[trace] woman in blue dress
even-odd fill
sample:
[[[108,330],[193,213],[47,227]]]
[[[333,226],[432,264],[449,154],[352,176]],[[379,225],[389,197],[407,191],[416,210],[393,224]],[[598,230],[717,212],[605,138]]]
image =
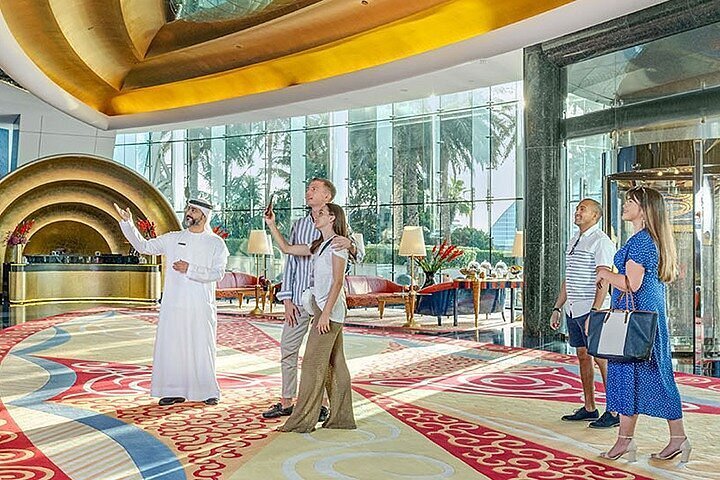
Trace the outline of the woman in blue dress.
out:
[[[635,233],[615,255],[614,262],[619,274],[601,268],[597,277],[598,284],[606,280],[614,287],[612,296],[613,308],[625,308],[624,294],[630,290],[636,310],[653,311],[658,313],[658,328],[650,359],[640,363],[623,363],[610,360],[608,366],[606,399],[608,411],[617,411],[620,415],[620,426],[617,440],[610,450],[601,454],[604,458],[616,460],[625,455],[631,461],[635,460],[637,448],[633,439],[635,428],[639,414],[667,419],[670,433],[669,442],[661,452],[651,455],[655,460],[669,460],[681,454],[682,462],[687,462],[692,448],[684,430],[680,397],[672,370],[669,336],[665,307],[666,299],[666,283],[673,281],[677,275],[677,258],[670,224],[663,197],[657,190],[647,187],[634,187],[627,192],[626,200],[623,206],[622,219],[632,223]]]

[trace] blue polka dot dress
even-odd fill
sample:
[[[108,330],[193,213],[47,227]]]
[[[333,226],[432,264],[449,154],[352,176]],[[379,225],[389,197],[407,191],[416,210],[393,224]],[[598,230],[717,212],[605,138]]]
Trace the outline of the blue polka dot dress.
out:
[[[626,274],[625,260],[632,260],[646,268],[640,289],[633,295],[636,309],[641,310],[658,312],[658,328],[650,359],[646,362],[632,363],[608,362],[607,391],[607,410],[614,411],[627,416],[642,414],[672,420],[682,418],[680,395],[674,379],[671,361],[669,334],[665,309],[665,284],[658,279],[659,254],[656,246],[647,230],[643,229],[632,236],[614,257],[614,263],[620,274]],[[625,309],[625,299],[620,299],[622,292],[614,288],[612,296],[612,307]]]

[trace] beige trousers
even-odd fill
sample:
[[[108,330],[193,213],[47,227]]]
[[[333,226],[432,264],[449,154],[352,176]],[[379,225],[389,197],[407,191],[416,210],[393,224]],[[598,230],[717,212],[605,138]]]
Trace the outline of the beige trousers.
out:
[[[317,321],[313,320],[303,360],[298,399],[292,414],[278,431],[307,433],[315,430],[322,404],[323,390],[327,390],[330,406],[330,417],[323,424],[323,428],[340,429],[356,429],[352,405],[351,377],[345,360],[343,346],[342,323],[330,322],[330,332],[321,335],[316,328]],[[320,312],[316,309],[315,320],[319,317]]]
[[[297,378],[299,351],[303,340],[307,332],[310,321],[310,317],[307,311],[304,307],[300,307],[296,325],[291,327],[286,323],[283,324],[280,346],[281,356],[282,398],[292,399],[296,396],[297,388]]]

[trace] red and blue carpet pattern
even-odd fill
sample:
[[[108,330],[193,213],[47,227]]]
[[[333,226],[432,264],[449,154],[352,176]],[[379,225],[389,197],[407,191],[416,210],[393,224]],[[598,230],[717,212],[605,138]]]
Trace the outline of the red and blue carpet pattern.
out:
[[[152,350],[157,314],[154,310],[98,309],[37,320],[0,332],[0,480],[71,479],[367,479],[378,480],[483,479],[720,479],[716,464],[720,423],[720,379],[678,375],[684,405],[686,426],[694,445],[692,461],[686,466],[648,460],[647,454],[662,449],[667,427],[661,419],[641,418],[636,438],[641,453],[638,463],[610,462],[598,458],[598,453],[612,444],[617,430],[595,431],[582,424],[559,422],[559,417],[581,405],[582,390],[574,357],[538,351],[358,328],[345,328],[345,350],[353,376],[354,406],[358,423],[357,431],[318,431],[306,435],[277,433],[275,429],[283,420],[263,420],[259,414],[274,401],[280,388],[279,363],[280,322],[270,320],[251,320],[220,316],[218,331],[218,374],[223,396],[218,407],[190,402],[162,408],[149,395]]]

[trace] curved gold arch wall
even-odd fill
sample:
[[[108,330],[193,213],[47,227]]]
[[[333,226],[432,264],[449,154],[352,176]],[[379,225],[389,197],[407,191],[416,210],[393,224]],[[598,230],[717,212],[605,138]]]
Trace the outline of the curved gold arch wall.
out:
[[[0,232],[3,236],[21,222],[28,219],[35,219],[35,225],[29,239],[42,228],[60,222],[74,222],[90,228],[104,239],[113,253],[127,253],[129,246],[123,236],[116,219],[113,203],[130,207],[135,218],[147,218],[155,223],[158,234],[179,229],[180,225],[170,204],[156,188],[135,172],[113,161],[84,155],[65,155],[40,159],[27,164],[0,180]],[[10,249],[0,242],[0,258],[10,261]],[[33,250],[37,251],[43,247],[33,244]]]
[[[87,224],[71,220],[61,220],[54,222],[48,223],[37,229],[35,233],[24,249],[24,255],[42,255],[47,253],[49,248],[56,250],[62,249],[65,251],[84,256],[90,256],[97,252],[108,253],[110,249],[107,241],[98,231]]]

